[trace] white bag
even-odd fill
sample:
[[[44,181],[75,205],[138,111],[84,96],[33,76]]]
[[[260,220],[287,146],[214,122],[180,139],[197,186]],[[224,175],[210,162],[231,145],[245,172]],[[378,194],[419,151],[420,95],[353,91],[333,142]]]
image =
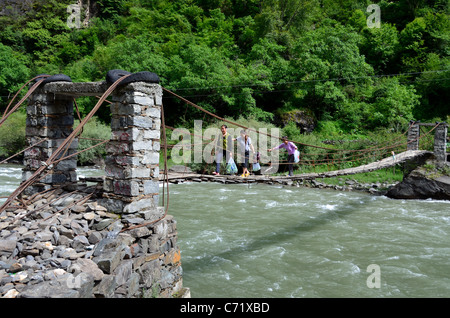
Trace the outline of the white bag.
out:
[[[300,161],[299,155],[300,157],[300,152],[297,150],[295,150],[294,155],[294,162],[297,163]]]

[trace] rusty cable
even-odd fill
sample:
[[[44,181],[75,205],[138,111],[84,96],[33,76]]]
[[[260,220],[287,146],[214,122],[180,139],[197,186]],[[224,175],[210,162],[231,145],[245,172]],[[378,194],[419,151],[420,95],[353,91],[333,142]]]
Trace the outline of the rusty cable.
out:
[[[29,84],[32,81],[38,78],[43,78],[43,80],[50,76],[51,75],[39,75],[31,79],[24,84],[22,86],[16,93],[10,102],[7,106],[2,117],[2,120],[8,112],[8,110],[11,105],[15,99],[25,86]],[[18,105],[20,106],[20,105],[26,98],[26,97],[19,101],[19,102],[15,107]],[[39,85],[36,85],[36,87],[32,89],[32,90],[31,94],[34,90]],[[41,80],[39,84],[42,82]]]
[[[103,102],[112,92],[117,86],[121,81],[130,76],[130,74],[121,77],[114,82],[105,92],[97,103],[91,111],[85,118],[62,143],[52,155],[48,158],[46,162],[42,162],[42,164],[34,173],[31,177],[20,185],[9,197],[3,204],[0,208],[0,212],[2,211],[20,194],[29,186],[30,186],[41,173],[50,166],[52,165],[58,155],[59,156],[66,146],[72,142],[73,140],[79,133],[82,128],[86,123],[96,112],[99,108]],[[42,81],[37,82],[33,87],[37,86],[36,84],[40,83],[44,80],[40,80]]]

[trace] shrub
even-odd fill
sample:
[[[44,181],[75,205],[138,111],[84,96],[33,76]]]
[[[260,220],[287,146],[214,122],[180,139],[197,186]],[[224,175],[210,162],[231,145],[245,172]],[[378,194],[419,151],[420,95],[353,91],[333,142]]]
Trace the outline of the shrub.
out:
[[[104,140],[109,140],[111,135],[111,131],[110,127],[102,123],[95,117],[93,117],[84,125],[83,130],[81,137],[79,140],[78,152],[79,151],[86,149]],[[97,164],[101,162],[106,153],[105,144],[101,145],[81,153],[78,156],[78,165],[88,165]],[[79,121],[77,119],[74,125],[75,129],[79,124]],[[91,138],[89,139],[81,139],[83,138]]]
[[[8,157],[13,155],[23,150],[26,144],[25,130],[26,124],[26,114],[22,112],[15,112],[9,116],[7,120],[4,122],[0,128],[0,157]]]

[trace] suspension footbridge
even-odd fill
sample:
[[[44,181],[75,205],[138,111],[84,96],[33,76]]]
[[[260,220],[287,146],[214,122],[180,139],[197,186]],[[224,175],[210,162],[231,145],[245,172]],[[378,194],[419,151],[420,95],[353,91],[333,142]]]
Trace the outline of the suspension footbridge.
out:
[[[174,129],[165,124],[162,98],[163,92],[178,98],[189,107],[193,107],[219,122],[223,122],[251,132],[251,128],[221,117],[159,85],[159,79],[154,73],[142,72],[132,74],[125,71],[116,70],[106,75],[106,81],[90,83],[73,83],[70,78],[62,74],[54,75],[40,75],[30,80],[22,86],[21,90],[29,84],[29,89],[23,98],[13,106],[14,99],[18,96],[20,91],[16,94],[7,107],[0,121],[0,127],[15,110],[28,98],[26,137],[29,146],[23,150],[25,168],[23,174],[23,182],[2,207],[7,205],[29,187],[40,184],[36,189],[42,189],[61,184],[76,183],[76,155],[89,149],[77,151],[78,139],[82,139],[83,127],[105,103],[109,103],[112,115],[112,136],[110,140],[101,140],[95,147],[106,143],[107,155],[104,190],[110,192],[109,196],[121,195],[127,197],[145,198],[156,193],[153,183],[177,179],[200,178],[211,180],[235,179],[241,177],[229,175],[216,176],[206,173],[206,169],[200,173],[169,173],[167,165],[168,150],[171,146],[166,137],[166,130]],[[274,166],[291,164],[282,160],[261,164],[261,175],[251,175],[256,180],[285,179],[296,180],[343,176],[389,168],[424,156],[433,155],[439,160],[447,162],[446,144],[448,124],[444,123],[424,124],[419,122],[411,121],[407,130],[401,135],[376,145],[369,145],[364,149],[327,147],[322,144],[307,144],[299,140],[290,140],[302,151],[296,166],[307,172],[297,172],[292,176],[279,176]],[[86,117],[82,118],[77,108],[76,98],[84,96],[97,96],[98,102]],[[78,116],[80,123],[74,130],[73,126],[74,114]],[[272,138],[270,134],[252,131],[257,134]],[[165,166],[159,168],[161,155]],[[419,150],[420,146],[426,146],[427,150]],[[433,145],[434,133],[434,151],[429,150]],[[106,99],[111,95],[112,101]]]

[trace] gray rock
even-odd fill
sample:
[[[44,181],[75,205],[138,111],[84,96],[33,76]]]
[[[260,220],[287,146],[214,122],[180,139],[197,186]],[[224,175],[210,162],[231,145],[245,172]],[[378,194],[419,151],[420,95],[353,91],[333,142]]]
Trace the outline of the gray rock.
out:
[[[53,233],[52,233],[48,231],[43,231],[36,234],[35,239],[39,241],[51,241],[53,237]]]
[[[99,284],[94,288],[93,293],[94,294],[96,298],[112,298],[114,295],[114,291],[116,287],[116,277],[113,275],[105,275]]]
[[[440,163],[433,160],[426,161],[427,167],[426,169],[424,165],[419,165],[405,176],[402,182],[399,183],[387,191],[386,196],[396,199],[427,199],[429,198],[439,200],[450,200],[450,176],[446,175],[449,165]]]
[[[125,253],[124,252],[124,247],[123,245],[112,248],[103,251],[103,253],[97,257],[92,260],[97,263],[98,267],[104,272],[108,274],[111,274],[119,264],[123,257]]]
[[[0,242],[0,254],[5,253],[12,253],[16,247],[17,240],[15,239],[1,239]]]
[[[0,270],[4,269],[7,270],[9,269],[10,266],[11,265],[3,261],[0,261]]]
[[[106,228],[116,221],[115,219],[107,218],[109,219],[104,219],[99,222],[98,223],[94,225],[94,229],[98,231],[104,230]]]
[[[128,260],[121,262],[121,264],[114,270],[114,274],[116,278],[117,285],[120,286],[126,283],[129,279],[132,273],[132,260]]]
[[[132,237],[136,238],[140,238],[148,236],[152,234],[152,233],[146,226],[142,226],[137,228],[129,230],[129,235],[130,233]]]
[[[139,274],[135,273],[132,273],[127,283],[128,292],[127,297],[131,298],[132,297],[138,292],[139,288]]]
[[[9,267],[8,272],[11,273],[16,273],[21,271],[23,266],[19,263],[15,262],[17,263],[14,263]]]
[[[53,284],[49,281],[45,281],[39,284],[28,285],[19,293],[18,298],[79,298],[79,292],[73,289],[70,289],[65,286],[58,284]]]
[[[89,235],[88,240],[90,244],[97,244],[102,238],[102,237],[101,233],[97,232],[93,232]]]
[[[90,243],[86,237],[87,236],[81,235],[75,236],[72,242],[72,247],[78,252],[84,251],[87,246],[91,244]]]

